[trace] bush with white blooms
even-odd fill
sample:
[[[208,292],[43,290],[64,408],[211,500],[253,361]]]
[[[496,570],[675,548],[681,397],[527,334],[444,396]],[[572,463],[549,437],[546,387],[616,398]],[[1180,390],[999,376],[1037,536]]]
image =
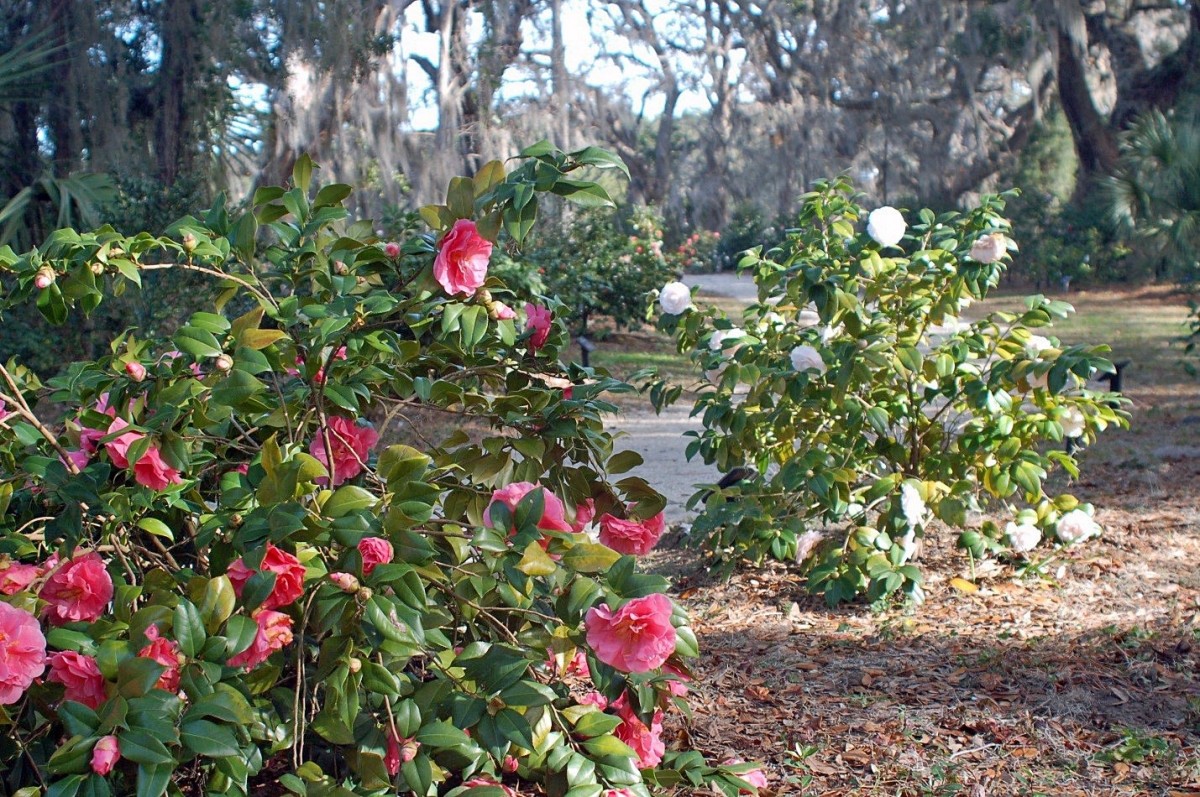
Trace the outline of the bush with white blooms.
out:
[[[1035,333],[1073,311],[1067,303],[1029,296],[1022,312],[991,312],[969,322],[959,316],[998,284],[1013,245],[1003,211],[1005,196],[988,196],[970,212],[905,214],[888,206],[866,213],[846,180],[820,182],[804,199],[796,227],[778,249],[747,251],[739,267],[757,280],[758,300],[732,321],[716,308],[660,316],[659,322],[715,381],[700,386],[693,413],[704,421],[686,451],[725,471],[745,467],[752,475],[724,490],[700,490],[692,502],[705,502],[692,536],[709,547],[718,565],[727,568],[743,558],[797,560],[807,569],[809,586],[833,603],[863,595],[875,601],[901,592],[918,601],[923,596],[917,552],[935,520],[959,530],[957,542],[973,559],[992,554],[1030,558],[1038,545],[1072,545],[1101,533],[1090,510],[1068,494],[1047,495],[1046,479],[1055,467],[1077,476],[1077,459],[1063,450],[1065,437],[1085,446],[1106,426],[1128,422],[1111,395],[1087,389],[1087,378],[1111,368],[1102,346],[1067,345]],[[652,382],[651,396],[660,407],[680,397],[681,386]],[[984,510],[1010,515],[1015,521],[968,520]],[[730,330],[753,330],[729,346]]]

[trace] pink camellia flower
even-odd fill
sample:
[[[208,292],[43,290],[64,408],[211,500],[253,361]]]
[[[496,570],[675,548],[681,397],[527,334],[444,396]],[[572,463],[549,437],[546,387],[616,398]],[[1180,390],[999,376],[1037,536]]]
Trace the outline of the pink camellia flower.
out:
[[[502,302],[494,301],[490,307],[492,316],[495,320],[511,320],[516,318],[516,312],[511,308]]]
[[[661,512],[652,518],[642,521],[630,519],[622,519],[606,513],[600,519],[599,541],[619,553],[638,556],[648,553],[655,545],[661,536],[665,527],[663,513]]]
[[[118,738],[114,735],[107,735],[98,740],[93,750],[91,760],[91,768],[96,774],[104,776],[109,774],[121,757]]]
[[[441,239],[433,270],[434,277],[449,295],[463,294],[470,297],[485,281],[493,244],[479,234],[475,221],[460,218]]]
[[[668,663],[663,665],[663,672],[676,676],[679,680],[671,680],[667,681],[667,688],[671,695],[678,697],[683,697],[687,695],[689,690],[686,683],[693,680],[683,669]]]
[[[633,749],[638,758],[638,767],[643,768],[653,767],[661,762],[665,749],[665,744],[661,738],[663,711],[655,709],[649,728],[632,709],[629,703],[627,694],[623,693],[611,706],[623,722],[613,732],[614,736]]]
[[[601,661],[623,672],[646,672],[660,667],[675,652],[676,632],[670,621],[673,607],[669,598],[660,593],[631,600],[615,612],[606,604],[591,608],[586,615],[586,640]]]
[[[127,456],[129,447],[146,435],[134,431],[121,433],[118,437],[108,441],[105,445],[106,450],[114,465],[123,469],[128,468],[129,464]],[[128,423],[120,418],[114,418],[106,431],[105,436],[114,434],[129,427]]]
[[[99,618],[114,595],[113,581],[97,552],[90,552],[81,556],[75,557],[53,571],[40,593],[40,597],[49,603],[44,612],[50,625],[62,625],[70,622],[81,621],[91,622]]]
[[[65,698],[86,705],[95,711],[107,698],[105,680],[94,657],[71,651],[53,653],[48,660],[50,672],[46,680],[62,684],[65,688]]]
[[[41,676],[45,669],[46,641],[37,620],[32,614],[0,601],[0,705],[9,705],[17,702],[37,677]]]
[[[399,244],[395,242],[387,242],[384,247],[384,251],[387,257],[394,259],[400,256],[401,248]]]
[[[37,566],[15,562],[10,562],[4,569],[0,570],[0,594],[9,595],[14,595],[24,590],[45,572]]]
[[[364,537],[357,546],[363,562],[363,576],[369,575],[377,565],[391,562],[394,557],[394,548],[388,540],[378,537]]]
[[[130,361],[125,364],[125,371],[134,381],[141,382],[146,378],[147,371],[144,365],[137,361]]]
[[[156,682],[155,687],[173,693],[178,692],[181,675],[181,659],[178,644],[174,641],[161,637],[157,626],[150,626],[145,633],[150,642],[137,653],[139,657],[151,659],[166,669]]]
[[[262,608],[253,615],[258,627],[255,639],[247,649],[229,659],[228,664],[233,667],[244,667],[250,671],[263,662],[273,653],[281,649],[293,641],[292,618],[286,614]]]
[[[633,793],[627,789],[622,788],[620,789],[608,789],[603,792],[603,797],[636,797]]]
[[[465,781],[462,785],[467,788],[484,787],[493,787],[498,788],[508,797],[519,797],[518,793],[513,789],[486,776],[480,775]]]
[[[543,514],[536,524],[537,528],[549,531],[571,532],[572,528],[565,519],[565,508],[561,500],[547,489],[541,486],[543,497]],[[527,482],[514,482],[501,489],[494,490],[492,500],[483,514],[492,523],[491,508],[498,503],[505,505],[514,514],[518,504],[527,494],[541,485]]]
[[[66,451],[66,457],[63,461],[63,465],[73,465],[77,470],[81,471],[85,469],[90,461],[90,456],[84,449],[71,449]]]
[[[164,461],[158,448],[152,445],[147,449],[145,453],[134,465],[134,471],[135,481],[143,486],[159,491],[166,489],[169,485],[182,483],[179,471],[171,467]]]
[[[0,421],[7,417],[8,413],[6,410],[6,404],[4,400],[0,400]]]
[[[371,450],[378,441],[378,434],[370,427],[359,426],[351,419],[339,416],[330,416],[328,430],[318,430],[310,446],[310,453],[331,472],[333,486],[337,486],[361,473]],[[326,452],[326,431],[332,448],[332,468]]]
[[[572,525],[572,530],[577,533],[582,532],[595,517],[595,504],[594,499],[588,498],[576,506],[575,519]]]
[[[231,563],[226,574],[230,579],[236,595],[240,598],[246,581],[257,572],[263,571],[276,573],[276,579],[271,592],[262,603],[262,608],[273,609],[289,605],[303,593],[303,585],[305,574],[305,568],[295,556],[268,542],[258,571],[250,569],[241,558]]]
[[[531,351],[536,351],[546,344],[551,330],[552,322],[552,314],[550,310],[544,307],[527,302],[525,308],[527,319],[527,330],[532,330],[533,334],[530,338],[528,344]]]
[[[578,702],[582,705],[593,705],[602,711],[608,707],[608,699],[602,694],[595,691],[591,691],[579,698]]]
[[[995,232],[980,237],[972,246],[969,255],[972,259],[984,264],[994,263],[1006,253],[1007,247],[1007,238],[1001,233]]]
[[[768,782],[765,774],[762,769],[755,769],[735,775],[750,784],[756,789],[762,789],[768,787]],[[743,759],[734,757],[726,759],[721,762],[722,766],[726,766],[737,765],[745,763]],[[739,793],[746,794],[752,794],[756,792],[744,789],[741,789]]]

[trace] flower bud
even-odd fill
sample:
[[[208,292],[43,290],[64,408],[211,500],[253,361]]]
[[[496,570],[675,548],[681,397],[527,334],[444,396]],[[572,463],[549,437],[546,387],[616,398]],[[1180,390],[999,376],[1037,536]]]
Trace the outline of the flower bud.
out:
[[[104,264],[98,261],[91,263],[90,268],[91,272],[96,276],[102,276],[105,272],[106,268]]]
[[[227,372],[231,370],[234,363],[233,358],[226,354],[220,354],[214,362],[214,366],[218,371]]]
[[[357,673],[361,670],[362,666],[362,662],[359,658],[355,657],[351,657],[348,661],[348,666],[349,670],[353,673]]]
[[[384,246],[384,251],[388,258],[396,259],[400,254],[401,248],[397,242],[389,242]]]
[[[125,364],[125,371],[134,381],[141,382],[145,377],[147,372],[145,366],[137,361],[130,361]]]
[[[352,574],[344,572],[334,572],[329,574],[330,581],[344,592],[351,594],[358,592],[360,588],[360,584],[357,578]]]
[[[485,288],[480,288],[476,293],[477,297],[482,304],[487,305],[492,302],[493,298],[489,290]]]
[[[334,266],[334,271],[336,275],[343,276],[348,274],[349,269],[343,261],[335,261]]]
[[[513,755],[506,755],[502,764],[502,770],[507,773],[513,773],[517,771],[518,767],[518,761]]]
[[[182,247],[186,252],[191,253],[196,248],[197,240],[193,234],[189,232],[190,233],[185,233],[181,240]]]
[[[40,290],[44,290],[54,284],[56,277],[55,272],[49,266],[43,266],[36,272],[34,282],[35,286]]]
[[[361,587],[358,591],[356,597],[360,603],[365,603],[370,600],[374,593],[369,587]]]

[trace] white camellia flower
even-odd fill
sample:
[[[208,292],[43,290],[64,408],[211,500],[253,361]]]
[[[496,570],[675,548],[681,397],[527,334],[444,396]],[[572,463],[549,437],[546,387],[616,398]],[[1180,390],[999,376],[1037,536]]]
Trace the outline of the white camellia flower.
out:
[[[798,372],[815,369],[822,374],[826,373],[827,368],[818,351],[810,345],[802,344],[793,348],[790,353],[790,358],[793,368]]]
[[[904,236],[907,225],[901,213],[893,207],[883,206],[872,211],[868,217],[867,234],[882,247],[895,246]]]
[[[835,326],[829,326],[823,325],[818,328],[820,339],[823,344],[827,344],[844,333],[844,329],[843,325],[839,324]]]
[[[816,547],[823,540],[823,535],[817,531],[807,531],[798,538],[795,560],[796,564],[801,564],[812,554]]]
[[[1025,345],[1025,351],[1027,356],[1031,359],[1037,359],[1042,351],[1053,348],[1053,343],[1047,338],[1043,336],[1034,334],[1030,336]]]
[[[1040,529],[1035,525],[1028,523],[1017,524],[1009,522],[1006,529],[1006,534],[1009,544],[1013,551],[1020,553],[1027,552],[1035,548],[1040,541],[1042,536]]]
[[[778,312],[770,311],[765,314],[759,321],[759,329],[763,331],[771,329],[780,329],[786,326],[786,320]]]
[[[716,330],[709,339],[708,345],[711,351],[721,351],[728,347],[725,342],[743,337],[746,333],[740,328],[735,327],[727,330]]]
[[[901,486],[901,511],[909,527],[921,526],[924,522],[927,511],[927,506],[915,487],[906,483]]]
[[[1063,428],[1064,436],[1069,438],[1073,438],[1082,436],[1085,430],[1085,418],[1082,412],[1076,407],[1068,407],[1059,421]]]
[[[1073,544],[1101,534],[1101,528],[1085,510],[1076,509],[1064,514],[1059,520],[1056,527],[1056,534],[1060,541],[1067,544]]]
[[[911,529],[900,539],[901,553],[901,564],[907,562],[917,552],[919,545],[915,534],[915,530]]]
[[[1007,250],[1007,239],[1003,234],[998,232],[982,236],[972,246],[969,255],[972,259],[984,264],[990,264],[999,260]]]
[[[684,313],[691,305],[691,292],[686,284],[676,281],[672,281],[663,286],[660,292],[658,302],[664,313],[676,315]]]

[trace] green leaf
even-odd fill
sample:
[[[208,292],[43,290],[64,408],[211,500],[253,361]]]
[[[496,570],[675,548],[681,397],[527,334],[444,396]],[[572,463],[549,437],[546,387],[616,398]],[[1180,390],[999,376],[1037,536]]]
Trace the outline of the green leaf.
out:
[[[314,208],[320,208],[326,206],[338,205],[354,191],[351,186],[344,184],[331,184],[323,187],[319,190],[313,202]]]
[[[598,184],[590,181],[575,180],[567,178],[559,178],[551,188],[551,192],[557,195],[562,196],[571,202],[586,208],[602,208],[615,207],[615,204],[604,188]]]
[[[175,768],[173,764],[156,766],[148,765],[139,765],[137,772],[136,797],[160,797],[166,791]],[[122,752],[124,755],[124,748],[122,744]]]
[[[197,607],[185,599],[181,599],[175,609],[173,621],[173,632],[182,653],[189,658],[195,657],[202,647],[207,637],[201,615]]]
[[[138,728],[132,728],[118,733],[119,745],[122,757],[141,764],[145,764],[150,766],[174,763],[174,758],[162,742],[150,733]]]
[[[212,389],[211,394],[213,399],[216,403],[238,409],[242,407],[247,400],[265,391],[267,386],[248,373],[237,369],[230,371],[227,377]]]
[[[473,217],[474,213],[475,188],[473,179],[462,177],[456,177],[451,180],[448,188],[446,204],[451,214],[457,219],[468,219]]]
[[[572,547],[564,556],[562,562],[568,567],[582,573],[594,573],[605,572],[621,559],[621,554],[603,545],[596,543],[580,543]]]
[[[426,745],[436,750],[452,748],[470,744],[470,738],[464,732],[445,721],[437,721],[422,726],[417,732],[415,737],[422,745]]]
[[[536,539],[528,543],[524,550],[522,558],[515,568],[529,576],[547,576],[557,571],[557,565],[549,556]]]
[[[138,520],[136,525],[140,528],[155,536],[161,537],[173,542],[174,536],[170,528],[162,521],[156,518],[150,517],[143,517]]]
[[[302,153],[297,159],[293,167],[292,176],[292,182],[293,186],[306,193],[311,183],[311,178],[314,167],[314,163],[307,153]]]
[[[321,512],[326,516],[333,519],[340,518],[357,511],[373,507],[378,503],[378,499],[370,492],[360,487],[353,485],[343,485],[325,503]]]
[[[181,740],[184,745],[200,755],[208,757],[239,756],[240,750],[233,728],[202,719],[184,723],[180,729]]]

